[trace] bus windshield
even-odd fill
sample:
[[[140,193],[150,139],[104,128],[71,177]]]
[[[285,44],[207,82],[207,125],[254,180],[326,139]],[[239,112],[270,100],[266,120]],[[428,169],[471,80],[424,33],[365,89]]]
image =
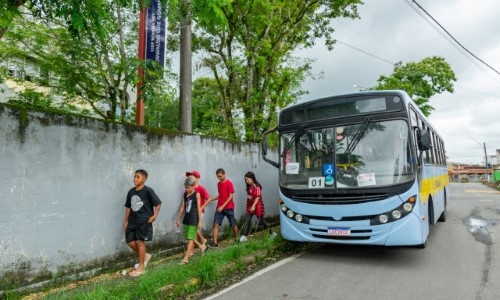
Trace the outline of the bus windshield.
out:
[[[302,189],[369,188],[392,185],[409,181],[414,179],[416,168],[416,159],[413,157],[409,138],[410,134],[408,124],[405,120],[371,121],[368,116],[362,123],[347,125],[308,129],[300,128],[298,132],[290,132],[282,134],[280,138],[281,155],[280,174],[280,186],[290,189]]]

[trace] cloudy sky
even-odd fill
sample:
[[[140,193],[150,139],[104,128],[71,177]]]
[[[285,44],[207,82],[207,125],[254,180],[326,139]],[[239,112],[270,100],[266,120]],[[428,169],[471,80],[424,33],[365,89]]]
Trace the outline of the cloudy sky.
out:
[[[304,88],[311,92],[303,97],[302,101],[333,95],[357,91],[362,87],[374,86],[379,76],[392,74],[394,62],[419,61],[426,57],[434,55],[444,57],[451,66],[457,77],[454,94],[445,93],[431,98],[431,104],[435,109],[430,116],[430,120],[444,139],[447,151],[448,161],[466,163],[484,163],[483,143],[486,143],[487,155],[494,155],[496,150],[500,148],[500,75],[466,54],[441,31],[437,30],[437,25],[429,20],[419,8],[409,0],[365,0],[365,4],[359,8],[361,20],[337,20],[335,38],[339,41],[333,51],[329,52],[323,44],[319,43],[313,48],[300,51],[296,55],[317,59],[312,69],[315,74],[323,73],[322,79],[306,80]],[[500,73],[500,0],[441,0],[417,0],[419,4],[467,49]]]

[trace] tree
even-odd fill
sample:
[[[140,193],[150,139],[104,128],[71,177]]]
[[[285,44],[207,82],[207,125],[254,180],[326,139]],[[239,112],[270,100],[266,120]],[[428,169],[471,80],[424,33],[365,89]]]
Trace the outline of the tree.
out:
[[[81,15],[84,26],[76,36],[71,29],[74,24],[67,25],[64,18],[60,19],[56,17],[51,21],[43,21],[35,16],[28,16],[16,19],[11,29],[0,42],[0,51],[6,56],[29,57],[35,59],[37,64],[51,73],[50,83],[57,93],[68,99],[76,99],[83,100],[90,105],[96,114],[108,119],[115,120],[115,113],[120,109],[121,114],[119,118],[123,121],[126,117],[126,112],[129,107],[128,91],[136,84],[139,62],[137,58],[138,7],[136,2],[119,0],[102,0],[101,6],[98,11],[107,13],[95,23],[93,15]],[[152,80],[145,88],[144,94],[152,93],[156,89],[161,89],[160,81]],[[148,73],[149,78],[158,78],[163,71],[152,67]]]
[[[258,141],[263,131],[276,124],[277,110],[294,102],[305,92],[300,87],[306,76],[310,76],[310,60],[303,60],[293,57],[293,52],[299,48],[312,46],[318,38],[324,37],[329,48],[333,48],[334,40],[332,36],[334,30],[331,20],[341,17],[357,18],[357,5],[362,2],[358,0],[330,1],[326,0],[281,0],[271,1],[265,0],[243,1],[213,0],[215,1],[197,1],[193,3],[193,16],[196,22],[193,44],[196,50],[203,52],[203,64],[211,70],[216,81],[222,105],[223,116],[231,131],[228,136],[235,139],[242,134],[236,127],[237,119],[241,115],[244,121],[244,135],[246,141]]]
[[[392,74],[388,76],[381,75],[377,81],[379,83],[371,89],[375,90],[398,89],[406,91],[427,117],[434,109],[429,103],[429,99],[436,94],[439,94],[446,91],[452,93],[454,92],[453,83],[456,79],[454,72],[444,58],[435,56],[425,58],[419,62],[411,62],[404,64],[401,62],[396,63]]]
[[[107,13],[106,9],[108,0],[87,0],[83,1],[65,0],[0,0],[0,40],[7,30],[13,26],[13,20],[17,17],[21,16],[23,12],[22,7],[33,15],[41,19],[50,20],[58,19],[64,21],[67,26],[74,34],[78,34],[84,28],[92,27],[99,29],[98,23],[103,19],[107,17]],[[123,4],[131,1],[122,1]],[[100,29],[98,34],[102,33]]]

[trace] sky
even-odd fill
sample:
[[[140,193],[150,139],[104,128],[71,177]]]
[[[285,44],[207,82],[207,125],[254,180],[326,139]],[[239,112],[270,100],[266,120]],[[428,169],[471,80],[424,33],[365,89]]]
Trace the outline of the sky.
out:
[[[359,7],[360,19],[342,19],[334,21],[335,31],[334,37],[338,42],[333,51],[328,51],[322,42],[318,42],[314,47],[297,51],[296,56],[316,59],[312,71],[316,75],[322,74],[322,79],[306,80],[303,87],[310,93],[302,97],[301,102],[328,96],[354,92],[366,87],[373,87],[380,75],[390,75],[396,62],[417,62],[429,56],[441,56],[449,63],[457,78],[454,94],[445,93],[431,97],[429,102],[435,109],[428,118],[444,140],[449,162],[476,164],[484,164],[484,143],[488,155],[495,155],[496,149],[500,149],[500,75],[466,53],[440,30],[418,7],[409,0],[365,0],[365,4]],[[418,0],[417,2],[459,42],[471,52],[500,73],[500,0],[441,0]]]

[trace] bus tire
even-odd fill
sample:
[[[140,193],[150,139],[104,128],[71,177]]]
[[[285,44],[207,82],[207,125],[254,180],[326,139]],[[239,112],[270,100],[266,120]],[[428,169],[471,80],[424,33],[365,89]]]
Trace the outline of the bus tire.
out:
[[[425,249],[427,245],[427,237],[426,239],[422,244],[416,245],[416,248],[423,249]]]
[[[444,207],[443,211],[438,220],[440,222],[445,222],[447,217],[447,205],[446,192],[444,195],[445,199],[444,197]]]

